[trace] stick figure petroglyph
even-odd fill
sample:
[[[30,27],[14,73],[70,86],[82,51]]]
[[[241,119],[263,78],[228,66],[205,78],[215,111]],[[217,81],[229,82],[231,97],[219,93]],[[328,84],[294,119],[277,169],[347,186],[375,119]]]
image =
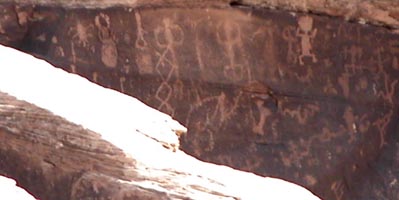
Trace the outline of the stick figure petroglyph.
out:
[[[173,116],[175,111],[169,102],[173,92],[173,88],[170,84],[171,79],[173,78],[177,80],[176,83],[180,82],[179,81],[179,72],[178,65],[175,53],[175,48],[183,43],[184,35],[183,30],[178,25],[173,23],[169,18],[165,18],[162,25],[157,27],[154,31],[156,44],[163,49],[162,52],[155,52],[159,57],[158,61],[155,66],[155,68],[162,80],[161,84],[157,90],[155,97],[160,103],[158,109],[167,113]]]
[[[235,58],[237,57],[235,50],[241,46],[241,33],[239,25],[237,23],[230,21],[224,21],[218,25],[217,30],[217,41],[224,46],[225,51],[229,60],[229,64],[224,66],[223,72],[225,77],[236,81],[243,80],[246,73],[249,77],[249,73],[245,71],[245,66],[242,64],[237,62]]]
[[[152,68],[154,67],[152,58],[148,45],[147,41],[146,41],[144,36],[147,32],[144,29],[142,25],[142,21],[140,13],[138,11],[134,13],[136,21],[136,27],[137,33],[136,37],[135,46],[138,50],[136,54],[136,61],[138,68],[140,74],[152,74],[154,69]]]
[[[313,29],[313,18],[312,18],[308,16],[303,16],[299,18],[298,23],[299,28],[297,30],[296,34],[299,38],[300,36],[301,44],[301,53],[299,56],[299,61],[300,65],[304,65],[303,57],[311,57],[313,63],[317,63],[317,59],[315,55],[312,51],[312,42],[315,37],[317,33],[317,29]]]
[[[102,45],[101,50],[101,60],[106,67],[108,67],[113,68],[117,66],[117,59],[118,55],[116,46],[115,39],[110,29],[110,17],[102,13],[101,13],[95,17],[95,26],[97,27],[99,40],[100,40]]]
[[[89,41],[92,36],[90,33],[91,32],[92,32],[94,28],[92,24],[88,25],[84,24],[80,21],[76,21],[76,26],[71,27],[68,31],[68,35],[71,35],[71,39],[74,41],[75,40],[77,44],[82,46],[84,47],[88,47],[90,43]]]
[[[294,34],[295,32],[295,28],[291,26],[288,26],[283,29],[283,33],[282,36],[284,40],[288,43],[287,56],[287,62],[290,62],[296,64],[297,58],[296,60],[297,55],[297,51],[295,43],[296,43],[297,39]]]
[[[141,49],[142,49],[148,46],[148,45],[145,39],[144,38],[144,34],[146,33],[142,26],[141,17],[140,13],[136,12],[134,12],[137,26],[137,38],[135,42],[135,47]]]
[[[356,63],[361,60],[362,54],[363,53],[362,48],[353,45],[349,47],[344,47],[344,57],[345,59],[349,59],[349,64],[345,64],[344,67],[345,67],[345,71],[351,74],[358,72],[358,70],[362,70],[363,68]]]
[[[379,147],[382,148],[386,143],[385,138],[387,131],[388,133],[387,127],[391,120],[391,116],[393,115],[393,111],[391,110],[381,118],[375,121],[373,124],[378,130],[380,135],[380,143]]]

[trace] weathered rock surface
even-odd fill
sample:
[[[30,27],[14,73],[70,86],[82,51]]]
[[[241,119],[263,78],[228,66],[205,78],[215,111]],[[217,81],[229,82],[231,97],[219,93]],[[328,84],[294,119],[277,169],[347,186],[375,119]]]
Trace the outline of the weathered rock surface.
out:
[[[115,200],[138,199],[268,199],[292,199],[315,200],[319,199],[303,188],[288,182],[272,178],[257,176],[251,173],[243,172],[226,167],[202,162],[177,149],[164,148],[166,139],[175,136],[177,131],[184,132],[185,128],[165,115],[126,95],[99,86],[89,82],[85,79],[55,68],[47,63],[12,49],[0,45],[0,173],[14,178],[25,188],[40,199],[111,199]],[[20,72],[27,72],[28,76],[20,76]],[[19,100],[2,92],[17,96]],[[21,100],[40,105],[41,108]],[[1,193],[2,200],[8,198]]]
[[[280,177],[305,186],[325,199],[395,199],[399,193],[398,174],[395,170],[398,138],[393,134],[397,131],[398,109],[399,36],[386,28],[347,22],[339,18],[242,6],[229,7],[228,2],[214,1],[184,4],[181,0],[162,4],[152,1],[148,4],[137,4],[114,7],[109,5],[99,9],[88,9],[81,5],[63,8],[61,4],[49,6],[45,3],[37,6],[4,4],[2,21],[3,33],[2,42],[39,56],[68,71],[82,75],[97,83],[136,97],[156,108],[171,115],[188,127],[189,133],[182,139],[182,149],[204,160],[227,165],[259,174]],[[373,23],[380,22],[395,28],[397,17],[394,11],[379,15],[366,16],[361,10],[371,5],[384,10],[394,10],[395,6],[381,6],[383,2],[365,1],[341,7],[346,1],[332,1],[322,6],[315,1],[309,1],[304,8],[292,1],[238,1],[238,4],[262,5],[323,13],[359,19],[363,18]],[[371,18],[388,15],[392,17],[390,23]]]

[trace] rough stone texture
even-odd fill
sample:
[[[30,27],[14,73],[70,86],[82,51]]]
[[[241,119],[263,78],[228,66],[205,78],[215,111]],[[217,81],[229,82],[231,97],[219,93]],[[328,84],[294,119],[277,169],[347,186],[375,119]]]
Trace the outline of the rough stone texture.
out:
[[[234,2],[239,5],[248,5],[258,7],[262,7],[286,10],[289,11],[296,11],[309,12],[331,16],[341,17],[347,20],[351,20],[362,23],[369,23],[379,25],[384,25],[395,29],[399,28],[399,1],[395,0],[300,0],[302,1],[294,0],[238,0]]]
[[[298,185],[274,178],[257,176],[252,173],[239,171],[228,167],[202,162],[177,149],[172,150],[164,146],[165,139],[176,137],[176,131],[183,132],[187,130],[167,115],[149,107],[134,98],[92,83],[83,78],[56,68],[45,62],[23,53],[0,45],[0,174],[16,179],[18,183],[40,199],[69,199],[73,200],[90,199],[110,199],[114,200],[141,199],[194,199],[198,200],[207,199],[244,200],[263,199],[278,200],[282,199],[319,200],[316,196]],[[1,199],[10,199],[3,191],[0,195]],[[20,74],[21,71],[28,73],[28,77]]]
[[[397,141],[396,132],[399,66],[398,62],[399,50],[398,35],[385,28],[346,22],[342,19],[302,13],[291,13],[279,10],[268,10],[242,6],[229,7],[218,2],[205,5],[175,6],[171,3],[166,6],[111,7],[104,9],[64,8],[43,6],[15,8],[11,3],[2,11],[11,13],[9,18],[2,17],[2,26],[27,34],[14,35],[11,31],[5,31],[6,36],[1,38],[3,42],[46,59],[65,70],[80,74],[95,82],[139,98],[150,105],[173,116],[188,127],[189,132],[182,142],[184,150],[204,160],[232,166],[259,174],[280,177],[305,186],[325,199],[396,199],[399,191],[397,164]],[[329,1],[339,15],[343,1]],[[267,6],[279,2],[278,7],[285,8],[283,1],[261,2]],[[376,1],[361,1],[366,5],[377,5]],[[300,8],[294,3],[287,3],[294,8]],[[17,16],[29,16],[26,21]],[[392,27],[396,26],[397,21],[392,21]],[[244,4],[250,1],[237,2]]]
[[[278,9],[287,11],[302,12],[310,12],[318,14],[338,17],[363,23],[368,23],[386,26],[395,29],[399,28],[399,2],[396,0],[1,0],[5,3],[9,2],[16,3],[20,5],[27,4],[31,4],[51,6],[61,6],[67,8],[75,7],[86,8],[106,8],[118,6],[125,7],[140,7],[179,6],[187,7],[188,6],[202,6],[200,7],[217,5],[220,7],[225,7],[229,5],[236,6],[241,6],[262,7],[272,9]]]

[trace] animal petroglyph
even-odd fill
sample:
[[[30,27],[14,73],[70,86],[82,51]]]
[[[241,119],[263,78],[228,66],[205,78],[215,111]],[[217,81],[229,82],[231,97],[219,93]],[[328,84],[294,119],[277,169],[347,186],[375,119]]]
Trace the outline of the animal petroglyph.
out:
[[[162,20],[162,25],[158,26],[154,31],[156,44],[160,47],[163,48],[163,52],[156,52],[156,54],[159,58],[155,66],[155,69],[160,76],[162,80],[161,84],[158,88],[155,97],[160,103],[158,109],[167,113],[173,116],[174,114],[174,108],[170,105],[169,101],[171,97],[173,92],[173,87],[169,84],[172,78],[179,80],[179,70],[178,63],[176,57],[175,48],[183,43],[184,38],[184,34],[182,29],[178,25],[173,23],[168,17]]]
[[[233,102],[229,102],[229,101],[224,92],[219,95],[215,96],[207,97],[203,99],[198,103],[192,106],[189,111],[186,123],[188,127],[192,127],[193,128],[200,133],[206,134],[209,138],[207,142],[207,146],[206,151],[211,151],[214,147],[214,136],[217,130],[221,130],[222,128],[233,116],[235,114],[239,104],[240,95],[234,98]]]
[[[313,63],[317,62],[317,59],[312,49],[312,42],[316,36],[317,32],[317,29],[313,29],[313,18],[308,16],[303,16],[298,19],[298,24],[299,28],[297,30],[296,34],[300,39],[301,49],[301,53],[299,56],[299,61],[300,65],[304,65],[303,57],[311,57]]]
[[[224,48],[227,56],[229,60],[229,64],[224,66],[223,72],[225,77],[235,81],[239,81],[244,79],[246,74],[250,80],[250,75],[247,70],[243,64],[236,61],[237,55],[234,50],[241,49],[242,44],[241,37],[241,32],[240,27],[237,23],[227,20],[229,21],[224,21],[217,26],[217,30],[216,37],[217,35],[217,40]]]
[[[102,45],[101,50],[101,60],[106,67],[114,68],[117,66],[117,62],[118,54],[114,36],[113,35],[111,31],[110,24],[110,18],[109,16],[102,13],[101,13],[95,17],[95,26],[97,27],[98,31],[98,37],[101,42]]]
[[[284,108],[283,110],[283,114],[286,115],[287,115],[297,120],[298,123],[304,125],[306,124],[309,118],[315,116],[317,112],[319,112],[320,109],[318,105],[315,105],[309,104],[304,106],[300,105],[297,109],[292,109]]]

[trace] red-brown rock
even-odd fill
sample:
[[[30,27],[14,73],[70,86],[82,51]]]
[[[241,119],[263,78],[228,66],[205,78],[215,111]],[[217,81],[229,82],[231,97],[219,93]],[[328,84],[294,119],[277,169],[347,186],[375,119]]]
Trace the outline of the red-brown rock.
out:
[[[151,106],[171,115],[185,125],[189,131],[182,141],[182,148],[187,152],[204,160],[264,175],[279,177],[301,184],[326,199],[395,199],[399,189],[397,182],[398,175],[394,169],[396,162],[387,158],[396,158],[396,127],[398,100],[399,50],[398,35],[383,27],[350,23],[341,19],[316,15],[255,8],[242,6],[232,7],[218,3],[200,4],[187,6],[176,4],[130,7],[111,7],[104,9],[69,8],[42,6],[31,7],[23,40],[18,36],[4,41],[13,41],[13,46],[41,57],[68,71],[82,75],[97,83],[139,98]]]

